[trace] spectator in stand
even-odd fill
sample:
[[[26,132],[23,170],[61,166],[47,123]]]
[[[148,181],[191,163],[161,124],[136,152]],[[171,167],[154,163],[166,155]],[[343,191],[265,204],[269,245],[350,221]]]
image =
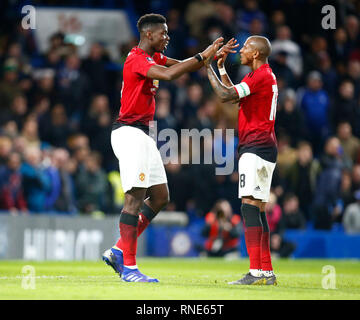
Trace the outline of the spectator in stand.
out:
[[[249,31],[250,29],[251,22],[255,19],[259,20],[263,26],[266,26],[267,21],[266,16],[263,11],[262,12],[259,8],[259,4],[257,0],[247,0],[243,1],[243,6],[237,11],[236,16],[236,24],[240,30],[245,30]]]
[[[341,186],[342,170],[351,167],[348,160],[344,156],[341,147],[339,139],[335,137],[330,137],[326,142],[324,150],[325,152],[321,159],[322,172],[320,174],[317,184],[314,202],[314,220],[316,229],[323,229],[330,230],[332,226],[333,221],[337,219],[343,210],[343,204],[340,197],[341,191]]]
[[[154,120],[157,121],[157,129],[159,133],[161,130],[169,128],[170,129],[177,129],[177,123],[175,118],[171,113],[171,95],[168,89],[164,88],[159,90],[158,89],[156,100],[156,107]],[[160,147],[160,142],[158,142],[158,147]]]
[[[183,121],[181,125],[181,128],[189,128],[189,121],[196,116],[196,113],[198,109],[201,105],[203,100],[203,90],[200,84],[196,82],[192,82],[187,88],[187,99],[184,104],[182,108],[183,112]]]
[[[48,51],[43,59],[41,66],[45,68],[49,68],[52,69],[57,72],[57,71],[61,66],[61,62],[62,62],[61,58],[62,58],[60,53],[55,49],[53,49]]]
[[[347,67],[347,75],[348,79],[353,83],[354,87],[354,98],[356,99],[360,97],[360,55],[359,53],[359,57],[355,59],[355,58],[349,61]]]
[[[269,202],[267,202],[265,210],[266,213],[269,226],[270,233],[272,233],[276,231],[278,227],[278,224],[281,218],[282,214],[282,210],[280,206],[277,202],[277,197],[272,191],[270,194]]]
[[[331,59],[329,55],[326,51],[321,51],[323,52],[319,52],[316,65],[321,74],[323,80],[324,86],[324,88],[328,93],[331,97],[335,94],[338,83],[338,76],[336,71],[332,64],[332,63]]]
[[[188,35],[186,26],[183,22],[183,18],[181,12],[177,9],[172,8],[168,13],[167,16],[168,34],[171,39],[176,39],[176,41],[170,41],[167,47],[166,51],[166,55],[180,60],[185,59],[184,52],[183,48],[185,48]]]
[[[219,1],[215,3],[216,7],[217,17],[221,22],[221,24],[225,32],[224,31],[225,38],[232,38],[234,35],[236,31],[235,14],[235,12],[231,4],[227,3],[224,1]]]
[[[287,64],[287,54],[289,54],[285,51],[279,51],[272,57],[271,67],[274,73],[278,79],[282,79],[284,82],[286,87],[288,87],[295,88],[297,83],[296,79],[291,69]]]
[[[106,68],[106,64],[109,60],[109,58],[106,54],[103,45],[97,42],[92,44],[88,57],[82,62],[82,69],[87,76],[89,80],[89,91],[93,94],[106,94],[108,91],[108,80]]]
[[[309,219],[311,215],[311,206],[316,190],[316,186],[317,178],[321,170],[320,164],[318,160],[313,158],[313,154],[311,146],[308,142],[303,141],[299,143],[297,150],[297,161],[287,170],[286,175],[287,189],[299,197],[300,209],[304,212],[307,218]]]
[[[99,152],[102,156],[103,166],[108,169],[113,166],[115,161],[117,167],[118,163],[115,157],[112,150],[110,142],[111,130],[111,116],[108,97],[105,95],[97,95],[93,97],[93,98],[89,109],[83,120],[82,132],[88,136],[90,140],[90,148],[95,151]]]
[[[74,191],[74,183],[72,178],[68,169],[68,162],[70,159],[69,152],[65,149],[59,148],[52,151],[52,162],[53,166],[57,169],[60,181],[60,188],[58,196],[53,205],[53,210],[57,212],[68,213],[75,213],[77,210],[75,206]]]
[[[80,148],[85,148],[89,149],[90,146],[89,141],[89,137],[82,133],[75,133],[68,137],[68,144],[67,146],[70,151],[73,152]]]
[[[51,110],[43,115],[39,120],[39,133],[41,140],[47,142],[53,146],[62,148],[66,147],[68,137],[71,135],[72,131],[68,123],[68,120],[65,109],[63,105],[59,103],[53,106]]]
[[[215,204],[212,210],[205,217],[205,226],[202,231],[202,235],[207,238],[204,246],[207,256],[214,257],[238,257],[238,252],[239,240],[241,227],[240,223],[241,219],[239,215],[234,215],[230,203],[226,200],[220,199]]]
[[[21,95],[22,93],[21,87],[19,86],[18,79],[18,65],[16,61],[12,59],[8,59],[3,66],[3,75],[2,79],[0,83],[0,124],[4,123],[3,118],[10,110],[11,105],[15,97]],[[8,120],[6,116],[5,121]]]
[[[354,124],[355,122],[355,127],[353,128],[353,132],[356,137],[360,138],[360,98],[358,99],[357,100],[357,106],[356,108],[354,118],[355,116]],[[360,162],[360,157],[359,160],[356,162]]]
[[[350,204],[346,207],[345,212],[343,216],[343,223],[346,233],[351,234],[360,234],[360,190],[358,190],[354,193],[354,197],[356,201],[355,203]]]
[[[348,59],[349,51],[350,49],[348,43],[348,38],[346,30],[342,27],[340,25],[334,32],[332,41],[330,44],[330,55],[337,71],[338,72],[343,72],[345,67],[345,63]]]
[[[33,90],[31,97],[31,102],[35,104],[42,100],[43,98],[47,98],[50,104],[54,104],[58,99],[58,93],[55,87],[55,70],[49,68],[45,69],[39,69],[34,71],[33,77],[36,81],[35,83],[35,87]]]
[[[211,129],[211,130],[215,128],[215,124],[214,120],[217,106],[216,100],[212,96],[211,98],[207,98],[197,111],[197,115],[195,119],[192,119],[192,121],[190,121],[190,128],[196,128],[200,131],[203,129],[207,128]]]
[[[300,109],[296,107],[296,95],[293,89],[286,89],[283,94],[279,99],[275,125],[277,133],[286,132],[290,139],[291,139],[290,144],[293,147],[297,145],[299,141],[307,137],[307,133],[305,127],[304,118],[302,113]]]
[[[349,56],[351,56],[351,53],[360,46],[360,38],[359,25],[360,25],[358,17],[354,15],[350,15],[346,17],[345,26],[345,27],[348,37],[347,45],[349,46],[350,51]]]
[[[61,184],[59,172],[57,168],[53,164],[51,160],[52,156],[52,150],[50,148],[42,150],[42,167],[49,180],[50,186],[49,190],[46,194],[44,207],[47,212],[51,212],[54,211],[54,204],[58,198],[60,193]]]
[[[257,18],[253,18],[250,23],[249,28],[250,29],[244,29],[239,32],[235,37],[240,45],[241,46],[244,44],[247,38],[253,35],[264,35],[264,26],[262,20]],[[234,59],[233,56],[229,56],[231,62],[231,59]],[[239,59],[238,57],[235,59]]]
[[[287,193],[284,197],[282,216],[278,224],[277,233],[283,234],[286,230],[291,229],[306,229],[306,221],[305,217],[303,213],[299,207],[299,199],[295,194],[291,193]]]
[[[85,161],[85,168],[78,173],[76,177],[75,184],[75,189],[77,202],[77,206],[81,213],[85,213],[89,214],[102,209],[105,204],[104,203],[105,194],[107,190],[107,181],[105,172],[101,168],[101,157],[99,153],[93,152],[86,156]]]
[[[304,74],[307,74],[313,70],[318,70],[319,66],[319,58],[321,54],[326,53],[328,48],[328,44],[326,38],[322,36],[318,35],[315,34],[312,38],[310,42],[310,46],[309,50],[307,50],[305,55],[304,56]]]
[[[281,10],[277,9],[272,11],[270,24],[268,29],[269,29],[268,35],[269,33],[269,38],[272,42],[275,39],[276,35],[276,31],[280,26],[285,25],[286,25],[286,18],[284,12]]]
[[[65,34],[61,32],[57,32],[53,34],[52,34],[49,40],[49,51],[55,51],[62,57],[64,57],[68,52],[67,46],[66,45],[64,41],[65,37]]]
[[[352,134],[352,128],[349,122],[343,121],[338,124],[337,131],[337,136],[340,140],[341,146],[347,158],[351,159],[352,163],[356,163],[358,153],[360,152],[360,139],[356,137]]]
[[[0,135],[8,136],[12,140],[14,140],[19,134],[16,122],[11,120],[10,120],[0,127]]]
[[[282,235],[278,233],[274,233],[271,235],[270,242],[270,246],[271,254],[273,258],[277,257],[284,258],[288,258],[294,251],[296,247],[294,244],[288,241],[284,240]]]
[[[329,116],[330,103],[329,102],[329,97],[325,90],[323,90],[323,84],[321,74],[316,71],[312,71],[307,78],[307,86],[301,100],[301,108],[304,113],[306,125],[310,135],[311,140],[313,144],[315,154],[318,155],[321,151],[324,141],[328,136],[330,131]]]
[[[352,167],[352,189],[355,193],[355,191],[360,189],[360,164],[358,163]]]
[[[11,105],[11,109],[9,115],[9,120],[15,121],[18,130],[22,130],[25,120],[26,122],[26,118],[28,111],[28,107],[27,98],[23,95],[19,95],[14,98],[14,99]]]
[[[343,80],[339,86],[338,95],[335,100],[332,109],[332,122],[336,128],[340,122],[346,122],[350,123],[353,128],[355,128],[355,124],[354,120],[356,119],[355,115],[357,106],[357,103],[354,94],[354,84],[349,80]]]
[[[204,38],[203,27],[204,23],[207,18],[211,17],[216,15],[216,8],[214,2],[211,0],[197,0],[189,3],[186,9],[185,14],[185,20],[189,27],[190,35],[201,40],[203,36]]]
[[[50,192],[51,184],[48,176],[43,168],[41,164],[42,157],[41,150],[36,146],[28,146],[25,151],[25,161],[22,165],[20,171],[23,177],[23,181],[24,193],[28,208],[31,213],[40,213],[45,211],[45,201],[47,193]]]
[[[71,54],[66,57],[64,67],[59,70],[58,75],[58,88],[59,98],[65,107],[70,120],[73,122],[75,127],[78,127],[82,118],[84,114],[85,109],[89,101],[88,80],[87,76],[80,70],[81,64],[80,58],[75,54]]]
[[[35,117],[29,116],[26,120],[24,124],[23,128],[21,132],[21,136],[24,137],[27,146],[32,146],[40,148],[44,145],[40,139],[39,137],[38,130],[38,123]]]
[[[298,78],[302,76],[303,70],[303,59],[301,54],[301,50],[299,45],[291,39],[292,35],[291,36],[291,31],[289,27],[285,25],[277,27],[276,34],[276,38],[271,42],[272,50],[272,57],[277,55],[276,54],[281,51],[287,53],[287,57],[286,62],[288,66],[292,71],[294,75]]]
[[[343,203],[343,208],[345,208],[351,203],[354,201],[353,193],[352,188],[351,171],[347,169],[344,169],[342,173],[341,185],[340,194],[340,198]],[[342,221],[337,221],[340,222]]]
[[[280,178],[284,178],[288,169],[296,162],[297,158],[297,153],[296,149],[292,148],[290,144],[290,137],[283,133],[282,134],[278,134],[278,151],[277,162],[278,172],[280,176]]]
[[[19,213],[27,213],[28,211],[26,202],[24,196],[23,192],[22,177],[20,171],[21,161],[21,157],[19,153],[13,152],[9,156],[6,166],[0,166],[0,210],[6,210],[15,215]]]
[[[167,174],[168,183],[169,189],[175,190],[178,189],[183,191],[181,192],[176,192],[171,195],[170,201],[165,210],[174,211],[187,211],[187,203],[191,197],[192,178],[186,166],[181,164],[179,158],[171,161],[167,164],[165,166]]]
[[[12,150],[13,145],[12,141],[9,137],[2,135],[0,135],[0,165],[6,165],[8,161],[8,158]]]

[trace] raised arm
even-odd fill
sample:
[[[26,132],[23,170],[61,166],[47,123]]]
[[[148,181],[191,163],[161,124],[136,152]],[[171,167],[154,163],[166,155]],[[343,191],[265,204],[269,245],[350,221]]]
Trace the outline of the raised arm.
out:
[[[209,56],[208,58],[203,61],[207,69],[207,72],[210,83],[216,94],[222,102],[226,102],[230,101],[236,103],[234,102],[239,102],[240,99],[250,94],[250,90],[246,83],[242,83],[235,85],[232,83],[225,70],[220,71],[223,82],[219,80],[211,65],[212,59],[213,61],[213,56]],[[222,65],[222,67],[228,53],[232,52],[232,53],[236,52],[233,49],[239,45],[236,45],[236,40],[232,39],[223,47],[224,49],[220,58],[220,64],[220,69]]]
[[[227,86],[221,82],[218,78],[211,65],[209,64],[210,65],[204,64],[206,65],[208,77],[211,85],[216,94],[220,99],[223,102],[229,102],[227,101],[238,102],[239,100],[239,96],[234,86],[233,85]]]
[[[220,56],[217,61],[217,64],[222,83],[229,87],[235,86],[234,85],[231,80],[226,71],[225,66],[225,62],[227,57],[230,52],[232,53],[236,53],[237,52],[231,49],[233,49],[239,46],[236,39],[232,38],[227,43],[227,44],[222,47]]]
[[[154,79],[163,80],[167,80],[167,81],[175,79],[179,77],[185,73],[195,71],[203,66],[203,60],[210,56],[214,56],[218,49],[222,44],[223,38],[221,37],[214,41],[212,45],[199,54],[195,56],[179,62],[172,58],[168,64],[172,64],[168,67],[156,65],[151,66],[147,73],[147,77]]]

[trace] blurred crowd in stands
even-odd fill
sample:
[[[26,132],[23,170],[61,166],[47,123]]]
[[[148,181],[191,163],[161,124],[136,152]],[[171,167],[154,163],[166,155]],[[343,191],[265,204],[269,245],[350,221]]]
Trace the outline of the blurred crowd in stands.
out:
[[[225,40],[235,37],[241,46],[248,36],[255,34],[267,36],[273,45],[270,65],[277,78],[279,89],[276,129],[278,141],[278,160],[267,210],[271,231],[280,236],[273,238],[272,245],[286,251],[286,244],[281,244],[281,234],[288,228],[300,229],[310,227],[328,230],[341,223],[347,232],[360,232],[360,4],[357,0],[336,2],[336,30],[323,30],[321,8],[326,2],[314,0],[233,1],[194,0],[178,3],[167,1],[137,1],[135,8],[137,17],[154,10],[162,2],[161,11],[166,16],[171,41],[164,55],[179,59],[184,59],[197,53],[219,36],[224,36]],[[59,31],[50,38],[47,52],[39,52],[32,30],[23,30],[10,5],[2,9],[8,14],[0,33],[0,210],[16,213],[120,213],[123,199],[117,161],[111,150],[110,140],[111,126],[118,114],[122,79],[122,66],[128,52],[138,41],[137,35],[128,43],[119,45],[119,60],[111,59],[103,43],[93,43],[87,56],[80,58],[76,46],[65,42],[63,33]],[[184,128],[237,129],[237,106],[220,103],[214,96],[204,68],[195,73],[187,74],[172,82],[161,82],[156,98],[156,116],[158,129],[171,128],[178,131]],[[166,210],[188,211],[190,218],[204,217],[218,199],[228,199],[235,213],[239,213],[241,202],[237,199],[238,173],[225,176],[215,175],[215,165],[172,164],[166,165],[171,201]],[[234,83],[239,83],[249,69],[240,65],[238,53],[228,57],[226,67]],[[226,148],[225,135],[222,141],[214,141],[214,148]],[[58,5],[58,1],[36,1],[44,5]],[[236,150],[236,136],[229,145]],[[95,1],[85,1],[88,5]]]

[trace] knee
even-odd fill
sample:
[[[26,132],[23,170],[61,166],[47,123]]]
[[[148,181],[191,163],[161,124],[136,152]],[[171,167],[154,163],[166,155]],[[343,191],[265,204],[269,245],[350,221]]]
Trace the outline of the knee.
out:
[[[157,206],[159,209],[159,211],[166,207],[170,201],[169,193],[164,193],[166,194],[162,194],[161,197],[160,197],[156,200],[157,204]]]
[[[167,205],[170,201],[169,194],[168,192],[163,192],[165,193],[158,194],[157,197],[152,197],[149,199],[150,205],[154,210],[158,212],[166,207]]]
[[[125,200],[123,210],[131,214],[138,214],[143,204],[143,200],[133,199],[135,198],[126,199],[125,197]]]

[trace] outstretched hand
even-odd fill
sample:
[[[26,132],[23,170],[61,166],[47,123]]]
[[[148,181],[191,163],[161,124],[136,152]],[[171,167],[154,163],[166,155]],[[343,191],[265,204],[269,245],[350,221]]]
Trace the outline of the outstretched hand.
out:
[[[216,55],[218,58],[217,62],[218,66],[223,66],[227,57],[229,53],[236,53],[236,50],[233,50],[238,47],[239,47],[239,43],[238,45],[236,38],[232,38],[216,53]]]
[[[210,64],[219,48],[222,46],[224,38],[223,37],[219,37],[206,49],[201,53],[204,59],[204,63],[207,67]]]

